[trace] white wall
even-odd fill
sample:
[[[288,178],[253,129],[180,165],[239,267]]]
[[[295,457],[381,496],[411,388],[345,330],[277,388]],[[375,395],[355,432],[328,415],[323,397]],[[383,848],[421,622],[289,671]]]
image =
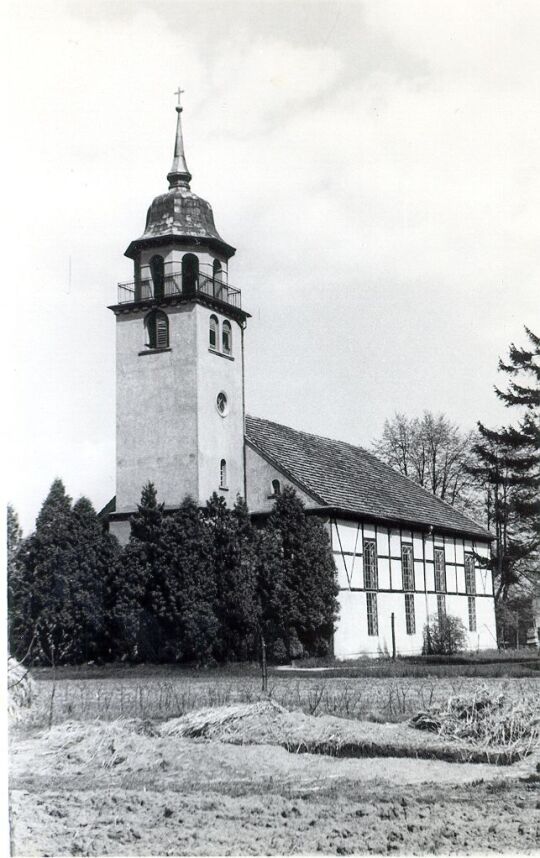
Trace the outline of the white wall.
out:
[[[334,638],[334,651],[337,658],[344,659],[392,652],[391,616],[394,612],[396,647],[398,655],[419,654],[422,650],[424,625],[428,616],[437,613],[433,557],[435,547],[444,548],[445,556],[447,591],[445,595],[446,613],[459,617],[467,630],[467,645],[471,651],[496,646],[495,616],[491,572],[476,563],[476,593],[473,598],[476,611],[476,630],[469,631],[469,595],[465,591],[464,557],[466,552],[472,552],[487,559],[489,555],[489,543],[458,537],[427,534],[360,521],[333,520],[330,526],[331,537],[339,584],[340,614]],[[377,592],[378,634],[368,635],[366,597],[363,569],[363,539],[375,539],[377,548],[378,588]],[[402,583],[401,544],[412,544],[415,575],[414,586],[415,630],[413,634],[407,634],[405,618],[405,599]]]

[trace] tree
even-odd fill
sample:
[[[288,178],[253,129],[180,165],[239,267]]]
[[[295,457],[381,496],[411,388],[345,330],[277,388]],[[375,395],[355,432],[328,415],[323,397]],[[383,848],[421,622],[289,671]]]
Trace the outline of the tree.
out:
[[[19,621],[16,617],[16,613],[19,607],[18,602],[18,596],[20,592],[21,580],[21,572],[20,563],[18,556],[22,541],[22,531],[19,522],[18,516],[13,506],[8,503],[7,510],[7,574],[8,596],[8,637],[11,642],[13,638],[13,626],[16,626]]]
[[[455,616],[443,614],[428,617],[423,633],[424,639],[424,653],[430,655],[454,655],[465,649],[467,637],[466,629],[461,619]]]
[[[206,505],[205,516],[212,547],[213,572],[216,586],[215,612],[220,626],[216,650],[219,660],[244,660],[254,652],[258,623],[258,610],[255,565],[253,561],[253,531],[245,501],[238,497],[233,510],[228,509],[223,498],[214,493]]]
[[[21,573],[16,592],[13,597],[14,620],[10,629],[12,637],[10,643],[12,653],[19,659],[32,649],[31,656],[34,661],[54,664],[73,656],[75,641],[70,600],[68,592],[69,583],[76,572],[74,564],[71,500],[67,495],[62,481],[57,479],[53,483],[37,518],[35,533],[24,540],[18,552]]]
[[[220,626],[216,612],[217,590],[216,586],[213,547],[208,527],[202,513],[191,499],[187,497],[178,511],[165,519],[158,551],[159,559],[150,589],[152,610],[160,625],[162,649],[160,655],[164,660],[187,661],[206,664],[223,653],[219,638]]]
[[[521,583],[532,585],[539,579],[540,517],[539,489],[540,485],[540,364],[540,341],[530,330],[525,328],[532,348],[518,348],[514,344],[510,345],[508,362],[499,361],[499,370],[511,376],[507,391],[495,388],[497,396],[509,407],[521,407],[524,411],[516,426],[506,426],[496,430],[478,424],[479,440],[473,446],[475,459],[469,469],[484,491],[488,525],[495,535],[493,550],[493,569],[496,586],[495,599],[507,600],[511,587]]]
[[[461,509],[469,509],[474,482],[467,468],[475,433],[464,433],[443,414],[435,415],[426,411],[422,418],[409,418],[397,412],[391,421],[385,421],[382,437],[371,445],[377,457],[439,498]]]
[[[140,502],[137,511],[130,521],[131,532],[129,541],[123,550],[119,560],[116,578],[111,584],[110,598],[113,605],[113,650],[118,655],[134,660],[159,659],[161,640],[153,603],[153,587],[158,574],[158,556],[162,535],[164,516],[164,505],[158,503],[155,486],[149,481],[142,489]]]
[[[307,516],[304,506],[292,488],[286,487],[276,500],[267,525],[269,534],[278,537],[281,550],[281,567],[279,620],[287,657],[292,658],[302,655],[317,656],[328,654],[338,610],[336,572],[328,534],[320,520]]]

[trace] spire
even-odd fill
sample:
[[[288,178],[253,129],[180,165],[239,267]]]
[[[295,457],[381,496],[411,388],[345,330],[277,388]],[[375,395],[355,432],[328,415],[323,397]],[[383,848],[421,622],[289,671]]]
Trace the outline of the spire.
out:
[[[167,176],[170,189],[179,188],[184,188],[189,189],[189,183],[192,177],[187,167],[184,150],[181,121],[181,114],[183,109],[180,103],[180,99],[183,92],[179,87],[175,94],[178,98],[178,103],[176,107],[177,117],[177,123],[174,154],[171,170]]]

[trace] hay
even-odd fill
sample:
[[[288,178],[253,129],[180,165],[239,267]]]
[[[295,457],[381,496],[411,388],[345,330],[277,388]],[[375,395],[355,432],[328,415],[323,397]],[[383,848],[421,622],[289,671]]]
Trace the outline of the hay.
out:
[[[170,720],[162,726],[160,732],[162,736],[176,736],[188,738],[200,738],[229,739],[234,736],[241,737],[243,741],[249,741],[250,732],[259,734],[261,729],[267,730],[273,726],[277,728],[282,716],[289,714],[284,708],[272,700],[262,700],[254,703],[238,704],[204,709],[189,713],[179,718]]]
[[[462,741],[484,748],[496,747],[510,749],[519,757],[527,756],[540,741],[540,702],[537,695],[527,695],[518,702],[503,694],[492,696],[487,687],[483,686],[470,695],[458,695],[450,697],[445,705],[435,705],[413,717],[408,724],[414,728],[435,733],[442,738]]]
[[[27,669],[14,658],[10,656],[8,659],[8,717],[11,722],[22,722],[28,715],[31,707],[36,698],[36,686]]]

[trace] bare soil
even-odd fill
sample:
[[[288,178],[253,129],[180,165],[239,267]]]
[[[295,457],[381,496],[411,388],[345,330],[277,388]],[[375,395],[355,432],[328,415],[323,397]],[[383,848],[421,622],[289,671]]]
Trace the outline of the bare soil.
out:
[[[290,752],[274,744],[268,734],[258,737],[262,744],[242,744],[238,730],[213,738],[186,738],[167,725],[133,720],[125,722],[68,722],[38,731],[16,726],[12,732],[11,769],[12,842],[14,855],[175,855],[404,853],[408,854],[497,852],[528,853],[538,850],[540,793],[537,756],[506,766],[410,758],[346,758]],[[361,725],[375,730],[384,725]]]

